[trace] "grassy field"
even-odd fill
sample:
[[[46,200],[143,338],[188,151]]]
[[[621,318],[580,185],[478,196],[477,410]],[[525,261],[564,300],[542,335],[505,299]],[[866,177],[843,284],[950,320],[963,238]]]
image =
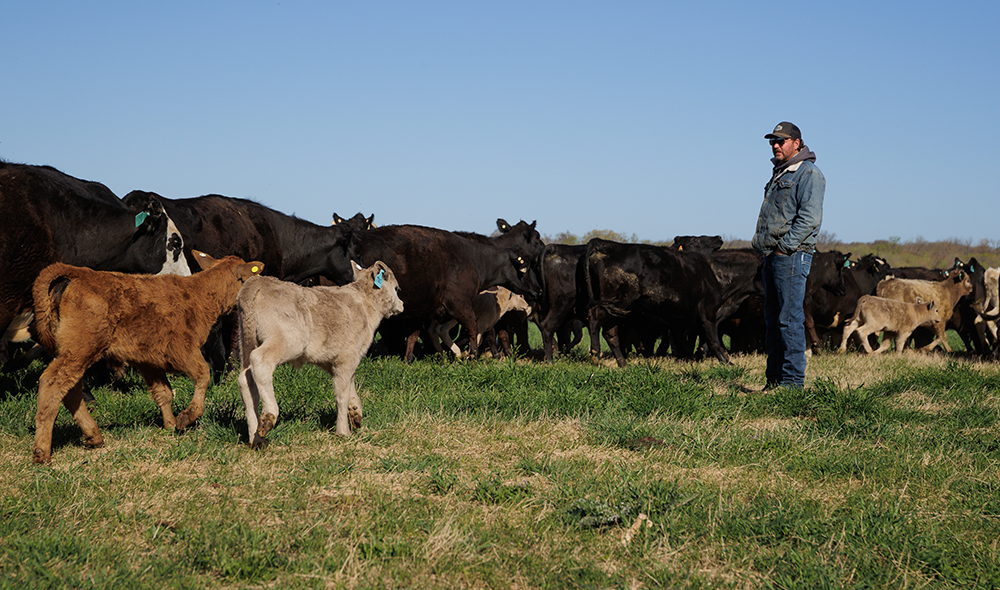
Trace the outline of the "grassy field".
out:
[[[998,429],[1000,366],[919,354],[876,357],[824,355],[812,358],[805,390],[761,393],[763,357],[737,356],[730,367],[711,362],[633,361],[624,369],[592,364],[581,353],[546,364],[521,361],[456,362],[439,357],[406,365],[394,359],[366,359],[357,373],[366,425],[348,440],[334,436],[335,407],[327,376],[319,370],[280,368],[276,376],[282,413],[265,450],[249,450],[242,404],[233,374],[209,392],[207,412],[194,429],[179,435],[160,429],[158,409],[135,377],[97,391],[93,412],[107,439],[106,447],[90,451],[80,445],[80,431],[63,409],[57,421],[51,467],[30,463],[39,364],[0,379],[0,588],[994,588],[1000,586],[1000,490]],[[187,405],[191,382],[177,378],[175,410]]]

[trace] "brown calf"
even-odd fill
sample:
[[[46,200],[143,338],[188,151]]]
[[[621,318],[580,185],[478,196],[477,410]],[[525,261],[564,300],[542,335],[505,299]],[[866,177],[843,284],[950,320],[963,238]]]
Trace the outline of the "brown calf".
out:
[[[330,286],[305,287],[268,277],[256,278],[247,282],[239,297],[237,309],[240,327],[242,368],[238,380],[246,411],[250,446],[254,448],[264,445],[266,434],[275,426],[279,411],[274,394],[273,373],[278,364],[290,363],[297,369],[310,362],[332,375],[337,406],[337,435],[349,436],[351,426],[361,427],[362,405],[354,383],[356,368],[372,342],[376,330],[383,319],[401,313],[404,305],[398,294],[398,284],[391,270],[382,261],[378,261],[366,270],[355,264],[355,281],[342,287]]]
[[[530,314],[531,308],[527,303],[523,296],[513,293],[505,287],[497,286],[480,292],[473,300],[473,309],[476,317],[478,329],[477,344],[481,343],[483,335],[495,326],[499,319],[509,311],[524,311]],[[458,358],[462,358],[462,352],[458,346],[451,338],[449,332],[459,322],[455,318],[443,323],[438,323],[435,319],[428,330],[430,334],[432,344],[437,352],[443,352],[442,342]]]
[[[952,352],[945,335],[945,328],[960,298],[971,293],[973,288],[969,274],[962,272],[957,272],[939,281],[911,279],[887,278],[878,284],[876,290],[877,296],[909,303],[926,302],[934,302],[943,320],[931,326],[936,336],[934,340],[921,349],[927,351],[931,350],[940,343],[948,353]]]
[[[188,277],[165,275],[136,275],[99,271],[56,263],[44,269],[34,283],[34,309],[40,342],[55,358],[40,377],[33,458],[37,464],[51,461],[52,428],[61,401],[83,431],[85,445],[92,447],[103,446],[103,437],[82,400],[81,378],[88,367],[102,358],[133,366],[143,377],[162,413],[164,427],[183,430],[202,415],[211,372],[200,350],[218,316],[234,307],[240,289],[247,278],[259,274],[263,265],[259,262],[246,263],[234,255],[218,260],[196,251],[195,256],[205,270]],[[185,374],[195,382],[195,391],[190,406],[175,418],[171,408],[173,394],[166,377],[167,372]]]
[[[859,298],[855,314],[845,325],[839,350],[841,353],[845,352],[849,336],[856,332],[865,351],[869,354],[885,352],[895,337],[897,351],[901,353],[905,350],[907,339],[918,326],[936,326],[943,323],[941,316],[934,302],[926,303],[909,303],[868,295]],[[868,340],[868,335],[884,331],[882,342],[879,348],[873,351]]]

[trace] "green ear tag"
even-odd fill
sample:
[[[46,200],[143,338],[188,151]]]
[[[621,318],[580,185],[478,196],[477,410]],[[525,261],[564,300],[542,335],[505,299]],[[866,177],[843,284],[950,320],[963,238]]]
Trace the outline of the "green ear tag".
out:
[[[384,269],[380,269],[379,273],[375,276],[374,284],[376,288],[381,289],[383,283],[384,273]]]
[[[142,225],[142,224],[149,215],[149,212],[143,211],[137,214],[135,218],[135,226],[138,227]]]
[[[846,259],[843,265],[844,268],[850,268],[851,264],[851,261]]]

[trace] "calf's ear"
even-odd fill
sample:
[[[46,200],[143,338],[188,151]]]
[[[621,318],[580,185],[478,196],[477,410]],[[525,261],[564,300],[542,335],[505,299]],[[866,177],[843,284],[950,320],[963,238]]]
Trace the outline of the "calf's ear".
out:
[[[207,270],[215,266],[219,261],[206,253],[192,249],[192,255],[201,270]]]
[[[238,272],[241,276],[249,278],[251,276],[258,275],[262,272],[264,265],[261,261],[252,261],[243,264],[238,267]]]
[[[365,270],[357,261],[351,260],[350,262],[353,275],[353,280],[357,280],[361,277]]]

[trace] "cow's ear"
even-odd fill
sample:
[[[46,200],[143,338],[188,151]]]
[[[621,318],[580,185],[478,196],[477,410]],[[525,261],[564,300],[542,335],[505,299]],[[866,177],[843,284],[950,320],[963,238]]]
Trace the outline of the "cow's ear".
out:
[[[215,266],[219,261],[206,253],[192,249],[192,255],[201,270],[207,270]]]
[[[332,219],[332,225],[337,225],[342,223],[346,221],[345,219],[341,217],[336,213],[334,211]]]
[[[154,217],[158,217],[166,213],[163,206],[158,200],[151,198],[144,210],[150,215]]]
[[[500,232],[505,233],[509,232],[511,230],[511,226],[502,218],[498,218],[496,223],[498,228]]]
[[[259,261],[252,261],[244,264],[243,267],[249,275],[260,275],[264,267],[263,263]]]
[[[358,280],[364,272],[365,270],[357,261],[351,260],[350,262],[353,273],[353,280]]]

